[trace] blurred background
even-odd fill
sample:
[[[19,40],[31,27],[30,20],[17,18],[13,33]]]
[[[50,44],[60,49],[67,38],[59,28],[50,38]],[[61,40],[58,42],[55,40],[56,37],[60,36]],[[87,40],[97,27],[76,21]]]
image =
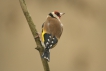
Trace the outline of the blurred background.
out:
[[[46,20],[47,14],[55,10],[67,13],[63,16],[62,16],[61,20],[64,26],[64,30],[61,38],[58,44],[55,48],[51,50],[51,55],[49,64],[50,66],[50,70],[53,71],[106,71],[106,0],[25,0],[29,11],[39,33],[41,32],[41,27],[42,23]],[[34,40],[26,20],[24,16],[18,0],[0,0],[0,71],[44,71],[42,63],[40,57],[39,53],[36,49],[35,51],[36,44]]]

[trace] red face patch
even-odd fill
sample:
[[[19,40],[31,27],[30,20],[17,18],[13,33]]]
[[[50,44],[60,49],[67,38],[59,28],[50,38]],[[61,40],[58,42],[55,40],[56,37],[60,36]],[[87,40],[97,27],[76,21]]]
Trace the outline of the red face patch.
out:
[[[53,12],[60,18],[61,17],[59,12],[57,11]]]

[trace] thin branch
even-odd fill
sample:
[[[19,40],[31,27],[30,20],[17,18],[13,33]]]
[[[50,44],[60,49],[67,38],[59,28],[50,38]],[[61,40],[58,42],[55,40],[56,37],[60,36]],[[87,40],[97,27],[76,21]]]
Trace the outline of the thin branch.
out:
[[[25,16],[29,26],[31,30],[33,36],[37,45],[36,49],[39,51],[42,62],[44,69],[44,71],[50,71],[49,66],[47,60],[42,58],[42,54],[44,50],[44,49],[41,44],[39,36],[38,38],[34,38],[39,35],[38,34],[36,27],[33,22],[31,16],[30,16],[28,11],[27,8],[26,4],[24,0],[19,0],[21,7]]]

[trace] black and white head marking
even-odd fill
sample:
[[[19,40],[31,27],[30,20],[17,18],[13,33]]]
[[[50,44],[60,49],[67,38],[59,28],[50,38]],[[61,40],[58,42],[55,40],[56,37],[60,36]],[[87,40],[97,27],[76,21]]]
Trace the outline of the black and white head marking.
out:
[[[55,11],[57,12],[53,12],[49,13],[49,16],[53,18],[56,18],[60,21],[59,17],[60,18],[61,17],[59,12]]]

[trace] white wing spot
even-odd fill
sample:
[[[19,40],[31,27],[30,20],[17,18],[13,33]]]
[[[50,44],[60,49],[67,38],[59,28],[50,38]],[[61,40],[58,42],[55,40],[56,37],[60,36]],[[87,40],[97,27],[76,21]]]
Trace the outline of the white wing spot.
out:
[[[55,43],[53,41],[50,43]]]
[[[49,62],[49,58],[45,58],[48,60]]]
[[[50,41],[50,39],[47,40]]]
[[[44,58],[46,58],[45,56]]]
[[[53,40],[55,39],[54,37]]]
[[[46,45],[50,44],[48,43],[47,41]]]
[[[49,36],[50,38],[52,37],[50,36]]]
[[[52,45],[49,46],[52,47]]]

